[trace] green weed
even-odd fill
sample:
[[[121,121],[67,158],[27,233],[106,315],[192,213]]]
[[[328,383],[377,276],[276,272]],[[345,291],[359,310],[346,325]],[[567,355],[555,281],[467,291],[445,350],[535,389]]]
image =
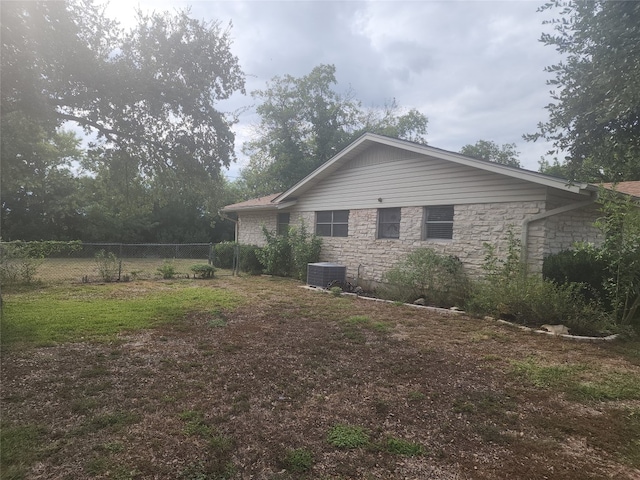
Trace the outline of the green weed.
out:
[[[512,361],[512,371],[517,375],[529,381],[538,387],[558,389],[565,392],[570,399],[578,401],[601,401],[634,400],[640,399],[640,375],[628,372],[602,372],[583,365],[540,365],[532,359],[523,362]]]
[[[579,365],[542,365],[537,363],[534,359],[530,358],[525,361],[511,361],[512,372],[518,376],[527,380],[537,387],[542,388],[561,388],[573,383],[576,374],[585,370],[587,366]]]
[[[387,439],[385,446],[385,450],[393,454],[407,456],[420,456],[425,454],[425,450],[423,446],[417,443],[411,442],[401,439],[391,437]]]
[[[610,372],[608,373],[601,373],[596,376],[594,380],[586,381],[577,381],[569,386],[568,391],[569,397],[576,400],[589,401],[605,401],[628,400],[640,400],[640,376],[631,373],[621,372]]]
[[[115,412],[113,413],[97,415],[90,418],[78,429],[77,433],[81,435],[108,429],[112,431],[118,431],[128,425],[134,424],[140,422],[140,415],[130,412]]]
[[[369,443],[369,436],[362,427],[338,424],[330,429],[326,440],[334,447],[346,449],[352,449],[367,446]]]
[[[368,325],[372,322],[368,316],[361,315],[357,315],[348,318],[345,320],[345,324],[350,326],[363,325]]]
[[[311,451],[303,448],[288,450],[285,452],[285,456],[282,462],[285,469],[293,473],[302,473],[310,470],[313,464],[313,455]]]

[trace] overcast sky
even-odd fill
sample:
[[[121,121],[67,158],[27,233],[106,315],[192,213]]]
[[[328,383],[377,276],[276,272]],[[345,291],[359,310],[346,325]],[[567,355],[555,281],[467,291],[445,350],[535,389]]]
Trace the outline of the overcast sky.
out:
[[[521,135],[535,132],[537,123],[547,119],[545,107],[550,101],[547,66],[559,62],[556,50],[539,42],[540,34],[551,29],[541,23],[550,16],[536,11],[543,1],[518,0],[366,1],[212,1],[206,0],[180,1],[156,0],[139,2],[112,0],[106,13],[126,27],[134,26],[136,6],[146,12],[180,9],[190,6],[193,18],[219,21],[224,25],[231,23],[232,49],[247,77],[247,92],[262,88],[274,77],[288,74],[298,77],[308,74],[318,64],[336,65],[337,91],[351,90],[364,107],[381,106],[395,98],[399,106],[407,109],[416,108],[428,117],[427,143],[435,147],[456,151],[481,139],[499,143],[516,143],[523,167],[537,171],[539,160],[550,147],[544,142],[525,142]],[[233,179],[246,161],[239,151],[259,119],[251,107],[240,118],[240,123],[235,127],[238,161],[226,174]],[[220,107],[230,111],[253,105],[251,96],[236,95]]]

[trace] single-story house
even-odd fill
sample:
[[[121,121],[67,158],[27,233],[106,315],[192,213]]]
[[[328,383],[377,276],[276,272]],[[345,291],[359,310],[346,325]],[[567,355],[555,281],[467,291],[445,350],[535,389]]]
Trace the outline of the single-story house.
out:
[[[348,279],[357,282],[379,282],[388,269],[417,247],[430,247],[442,253],[457,256],[471,275],[480,275],[486,252],[485,243],[495,245],[497,255],[505,254],[508,246],[508,231],[512,231],[521,242],[523,258],[532,271],[541,271],[544,256],[570,248],[578,241],[596,243],[601,242],[601,234],[593,224],[599,215],[596,202],[599,186],[586,183],[575,183],[539,173],[472,158],[456,153],[420,144],[366,133],[287,191],[227,206],[221,211],[237,215],[236,242],[261,246],[265,244],[262,226],[275,233],[301,222],[323,239],[321,261],[346,265]],[[640,190],[640,182],[629,182],[628,188]]]

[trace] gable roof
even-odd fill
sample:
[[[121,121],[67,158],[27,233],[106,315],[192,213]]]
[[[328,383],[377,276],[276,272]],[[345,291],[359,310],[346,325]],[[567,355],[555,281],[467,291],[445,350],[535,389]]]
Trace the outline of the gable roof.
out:
[[[421,144],[370,133],[367,132],[285,192],[273,194],[225,206],[221,212],[278,210],[294,205],[297,198],[309,190],[320,181],[328,177],[344,165],[368,149],[378,145],[384,145],[426,156],[468,166],[518,179],[523,180],[569,192],[586,195],[590,195],[598,190],[597,185],[580,182],[569,182],[568,180],[516,167],[509,166],[489,161],[477,159],[453,152]],[[619,192],[640,198],[640,181],[629,181],[616,184],[609,183],[601,184],[606,188],[610,189],[614,188]]]
[[[480,160],[457,153],[425,145],[371,133],[365,133],[331,159],[319,167],[292,187],[273,200],[274,203],[294,200],[307,191],[320,181],[326,178],[348,162],[375,145],[384,145],[427,156],[496,173],[578,194],[589,194],[589,192],[597,191],[597,187],[587,183],[571,183],[564,179],[484,160]]]

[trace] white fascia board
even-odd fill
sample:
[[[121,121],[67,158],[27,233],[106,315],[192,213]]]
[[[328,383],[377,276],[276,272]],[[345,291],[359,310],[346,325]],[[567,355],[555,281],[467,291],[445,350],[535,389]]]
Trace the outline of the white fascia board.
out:
[[[276,204],[276,208],[279,210],[288,208],[293,206],[296,205],[297,201],[298,200],[292,200],[285,202]]]
[[[254,211],[273,210],[277,210],[277,205],[260,205],[258,206],[248,206],[229,209],[225,207],[220,210],[223,212],[237,212]]]

